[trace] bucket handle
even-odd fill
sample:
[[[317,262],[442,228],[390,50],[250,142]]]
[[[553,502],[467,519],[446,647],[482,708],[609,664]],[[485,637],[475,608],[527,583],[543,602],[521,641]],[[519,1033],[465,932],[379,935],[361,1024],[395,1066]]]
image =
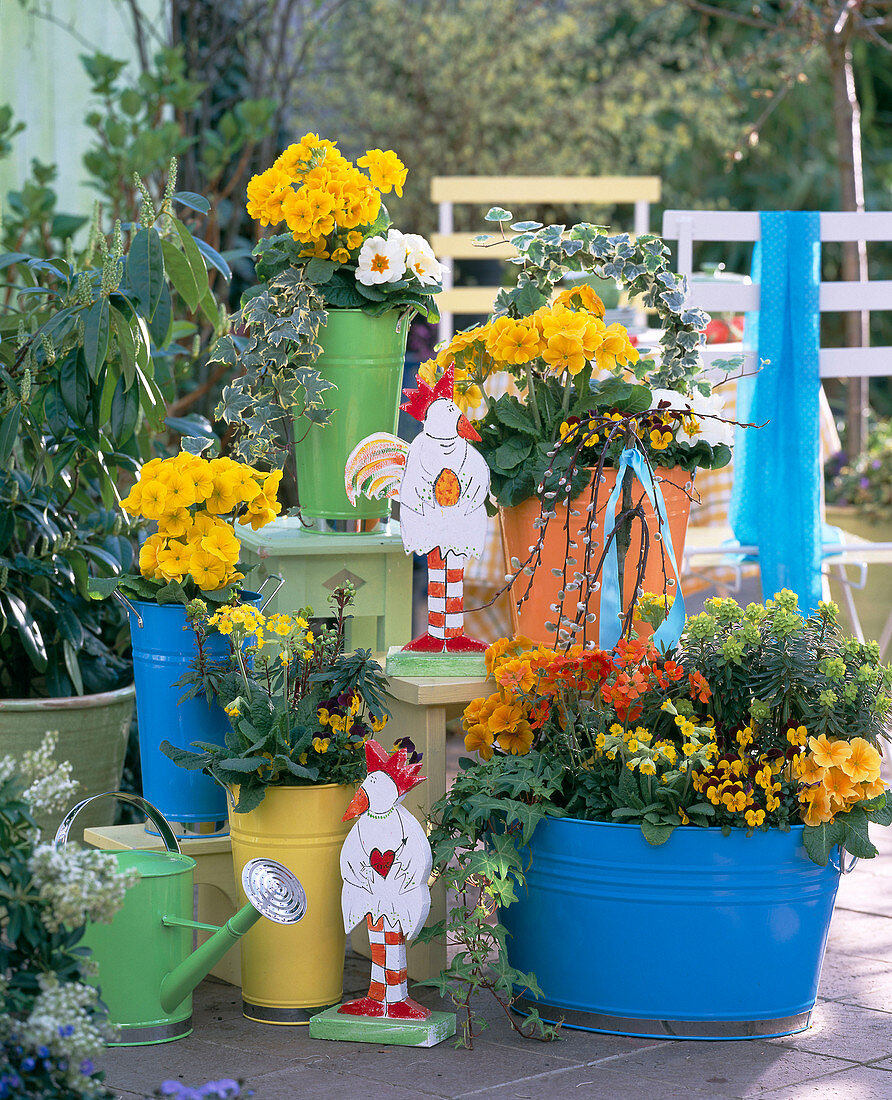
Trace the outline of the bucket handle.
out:
[[[277,582],[272,590],[263,600],[259,607],[259,611],[263,612],[270,602],[277,594],[283,586],[285,582],[284,577],[280,574],[269,574],[258,588],[258,594],[262,595],[265,587],[271,581]]]
[[[833,867],[843,875],[847,875],[851,873],[859,861],[859,857],[854,856],[849,853],[841,846],[838,847],[838,857],[835,853],[830,855],[830,862]],[[851,862],[846,866],[846,856],[850,856]]]
[[[128,611],[134,615],[139,628],[143,629],[143,619],[137,610],[129,600],[116,588],[113,594],[116,599],[125,606]]]
[[[159,810],[140,796],[124,792],[108,791],[86,798],[74,806],[65,817],[58,828],[53,841],[53,847],[66,843],[71,827],[77,814],[89,804],[101,798],[112,797],[135,806],[142,811],[157,828],[162,839],[165,843],[167,851],[181,853],[180,845],[169,823]]]

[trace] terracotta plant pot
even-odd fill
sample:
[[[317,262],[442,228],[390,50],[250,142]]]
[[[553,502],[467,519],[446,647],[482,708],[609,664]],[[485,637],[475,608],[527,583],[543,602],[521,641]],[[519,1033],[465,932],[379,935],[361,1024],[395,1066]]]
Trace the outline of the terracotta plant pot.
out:
[[[536,642],[551,644],[555,641],[554,632],[546,631],[545,622],[557,622],[557,616],[551,605],[556,603],[562,580],[553,574],[552,569],[563,569],[567,553],[565,525],[568,505],[555,504],[557,515],[548,522],[540,566],[536,570],[529,596],[518,609],[517,602],[526,590],[528,577],[521,575],[515,583],[511,601],[512,629]],[[654,471],[663,494],[674,549],[679,567],[684,548],[691,503],[688,494],[693,486],[691,474],[678,467],[670,469],[657,467]],[[525,562],[541,531],[533,525],[541,510],[540,500],[533,497],[516,506],[499,509],[507,572],[512,572],[511,558]],[[659,520],[645,497],[644,504],[650,539],[650,547],[643,582],[644,591],[661,593],[664,589],[664,567],[659,542],[655,538],[659,531]],[[570,517],[571,541],[578,543],[569,553],[582,561],[584,548],[581,540],[588,514],[589,490],[588,486],[568,507],[580,515]],[[606,505],[615,484],[616,470],[604,469],[605,480],[598,495],[598,516],[593,538],[602,543]],[[623,581],[623,595],[627,604],[636,576],[638,531],[636,522],[632,525],[632,549],[627,557]],[[576,618],[578,593],[569,591],[563,601],[562,613],[571,620]],[[600,587],[589,600],[589,611],[597,616],[600,612]],[[588,625],[586,638],[598,640],[598,620]],[[647,624],[639,623],[635,627],[642,638],[653,632]],[[636,482],[632,497],[636,501],[643,491]],[[668,559],[665,564],[666,576],[675,579]],[[669,585],[669,594],[674,594],[674,585]]]

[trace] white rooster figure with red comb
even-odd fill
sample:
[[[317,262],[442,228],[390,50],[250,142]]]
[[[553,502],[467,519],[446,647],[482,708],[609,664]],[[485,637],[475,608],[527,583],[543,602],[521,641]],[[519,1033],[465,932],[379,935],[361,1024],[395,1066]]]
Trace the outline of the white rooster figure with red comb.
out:
[[[431,1012],[408,996],[406,943],[415,937],[428,916],[431,900],[428,882],[431,871],[431,850],[425,831],[415,817],[400,804],[407,793],[422,781],[420,757],[400,747],[391,755],[379,743],[371,739],[365,743],[367,775],[345,813],[344,820],[357,819],[341,848],[342,904],[345,932],[349,932],[364,920],[368,928],[372,962],[369,992],[365,997],[341,1005],[338,1011],[350,1015],[412,1020],[426,1019]]]
[[[453,400],[454,373],[451,366],[433,388],[419,378],[417,390],[404,390],[407,401],[400,407],[424,425],[421,432],[410,444],[383,432],[363,439],[348,458],[345,471],[345,488],[352,504],[358,492],[373,499],[385,495],[399,498],[401,530],[405,551],[428,555],[428,630],[404,647],[404,651],[430,653],[468,653],[485,651],[487,644],[465,635],[463,597],[464,563],[468,557],[482,555],[486,533],[485,503],[489,492],[489,469],[483,457],[469,443],[481,438]]]

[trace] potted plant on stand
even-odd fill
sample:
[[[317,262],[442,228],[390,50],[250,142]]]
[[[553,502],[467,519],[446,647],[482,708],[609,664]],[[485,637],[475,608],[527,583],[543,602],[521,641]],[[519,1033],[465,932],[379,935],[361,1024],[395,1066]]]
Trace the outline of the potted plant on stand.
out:
[[[196,695],[210,690],[224,707],[230,723],[223,745],[193,742],[196,753],[164,742],[161,748],[175,764],[193,774],[204,771],[229,791],[229,815],[236,883],[246,862],[260,853],[271,854],[297,875],[307,895],[307,912],[298,925],[251,929],[242,944],[243,1009],[246,1017],[275,1025],[304,1023],[317,1009],[338,1003],[342,994],[345,939],[340,911],[339,851],[350,826],[342,818],[365,772],[364,742],[386,725],[385,677],[369,651],[344,652],[344,619],[354,595],[349,585],[331,594],[334,626],[313,630],[309,608],[294,614],[265,615],[248,605],[224,605],[211,614],[203,600],[194,600],[187,609],[200,643],[192,678]],[[230,641],[225,660],[210,659],[203,643],[215,630]]]
[[[705,612],[688,620],[678,647],[662,653],[648,640],[624,637],[612,652],[576,646],[556,650],[507,639],[490,648],[488,661],[499,690],[465,709],[466,746],[482,758],[462,771],[456,790],[436,807],[435,856],[460,839],[459,878],[477,840],[492,837],[510,852],[529,840],[514,866],[490,859],[488,895],[502,906],[498,938],[508,957],[516,1006],[574,1026],[626,1034],[703,1038],[738,1038],[786,1034],[806,1028],[817,992],[822,957],[841,869],[847,860],[875,855],[867,825],[892,823],[877,750],[891,704],[892,669],[879,664],[877,647],[841,635],[835,605],[823,603],[813,615],[800,614],[795,594],[785,590],[766,603],[742,609],[732,600],[710,599]],[[647,968],[634,969],[614,947],[617,928],[657,928],[670,949],[651,954]],[[662,623],[666,599],[648,596],[639,602],[639,616]],[[571,929],[584,928],[593,949],[581,955]],[[440,984],[448,989],[450,976],[468,987],[466,972],[455,966]],[[467,918],[453,913],[452,930],[467,939]],[[732,944],[736,979],[728,983],[723,967]]]
[[[134,698],[122,609],[90,602],[89,583],[129,569],[133,554],[117,512],[116,473],[134,471],[149,448],[148,427],[160,428],[165,403],[156,377],[153,352],[167,350],[172,361],[181,352],[173,337],[172,310],[184,266],[189,273],[190,294],[202,288],[196,269],[200,266],[207,290],[207,273],[191,233],[173,214],[174,178],[172,174],[160,211],[146,197],[139,216],[124,233],[120,224],[103,234],[98,210],[84,252],[47,257],[18,251],[0,256],[9,284],[0,311],[0,732],[4,748],[11,751],[34,749],[47,728],[59,730],[60,754],[71,762],[84,795],[119,786]],[[85,816],[85,825],[110,825],[112,809],[102,806]],[[166,276],[163,255],[179,257],[168,268],[178,274]],[[209,316],[216,308],[209,293],[204,300]]]
[[[370,433],[396,431],[408,324],[414,312],[430,320],[438,319],[433,295],[441,289],[441,268],[425,238],[395,230],[381,196],[401,193],[407,170],[393,151],[373,149],[352,164],[331,141],[308,133],[248,184],[248,213],[263,226],[285,225],[285,231],[262,239],[254,250],[259,286],[250,292],[234,322],[237,329],[218,343],[216,361],[231,363],[241,374],[226,388],[218,414],[236,430],[242,458],[276,450],[296,476],[298,504],[307,523],[335,530],[370,529],[387,514],[387,502],[366,501],[354,506],[347,500],[341,472],[354,446]],[[310,423],[292,422],[292,411],[299,411]]]
[[[620,483],[622,509],[630,523],[633,506],[640,507],[652,541],[669,535],[680,561],[696,468],[720,468],[730,460],[730,430],[701,372],[697,348],[707,315],[684,306],[683,280],[668,268],[668,247],[657,237],[608,236],[603,228],[582,224],[571,227],[522,222],[512,224],[513,236],[502,234],[519,251],[517,285],[499,292],[491,321],[458,335],[419,371],[431,385],[452,365],[457,399],[484,405],[484,415],[475,425],[482,439],[478,448],[490,466],[492,494],[498,506],[513,600],[513,627],[536,640],[545,640],[547,621],[574,620],[580,601],[594,617],[601,610],[591,546],[580,551],[586,566],[577,566],[570,546],[581,537],[593,511],[603,521],[614,486]],[[657,314],[663,331],[654,356],[642,355],[620,323],[605,324],[603,302],[585,282],[554,293],[555,287],[567,274],[583,272],[618,280]],[[634,587],[659,588],[668,565],[664,554],[651,552],[647,568],[635,580],[641,554],[623,554],[631,547],[629,530],[618,527],[617,538],[626,564],[618,579],[620,591]],[[666,531],[647,497],[622,458],[634,446],[661,487],[666,509]],[[495,400],[486,395],[485,383],[498,371],[507,374],[513,384]],[[512,215],[496,207],[486,217],[504,227]],[[593,591],[580,592],[575,573],[592,577]]]
[[[197,639],[187,621],[187,606],[196,596],[218,606],[230,601],[259,604],[259,593],[241,592],[240,541],[235,530],[236,522],[258,528],[271,521],[281,509],[276,497],[281,471],[261,473],[228,457],[209,459],[184,451],[170,458],[151,460],[143,465],[138,479],[121,505],[131,516],[154,522],[158,530],[144,538],[139,554],[139,572],[91,582],[91,594],[102,600],[114,594],[129,608],[144,796],[169,819],[192,831],[211,831],[227,817],[222,789],[204,775],[179,771],[158,749],[162,740],[171,739],[182,749],[196,737],[222,745],[228,723],[221,706],[209,696],[182,699],[182,680],[195,660],[221,656],[229,649],[226,637],[212,630]]]

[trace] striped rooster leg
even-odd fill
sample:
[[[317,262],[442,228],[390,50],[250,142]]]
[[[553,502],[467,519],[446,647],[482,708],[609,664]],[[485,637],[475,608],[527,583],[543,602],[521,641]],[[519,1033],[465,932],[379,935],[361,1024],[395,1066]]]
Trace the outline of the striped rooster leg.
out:
[[[464,633],[463,583],[464,575],[464,566],[454,567],[455,555],[450,556],[447,552],[444,563],[444,577],[445,647],[447,652],[482,652],[487,648],[487,644],[470,637]]]
[[[438,547],[427,554],[428,569],[428,631],[404,647],[404,651],[433,653],[442,651],[446,648],[447,628],[447,574],[446,561]]]
[[[384,960],[383,964],[385,1013],[387,1018],[425,1020],[431,1012],[408,996],[407,971],[407,951],[405,938],[398,926],[391,931],[385,923],[384,940]]]
[[[386,966],[387,952],[386,936],[392,933],[385,932],[383,916],[373,923],[370,913],[366,917],[372,959],[369,991],[366,996],[339,1006],[338,1012],[357,1016],[382,1017],[386,1015],[386,1002],[388,986]]]

